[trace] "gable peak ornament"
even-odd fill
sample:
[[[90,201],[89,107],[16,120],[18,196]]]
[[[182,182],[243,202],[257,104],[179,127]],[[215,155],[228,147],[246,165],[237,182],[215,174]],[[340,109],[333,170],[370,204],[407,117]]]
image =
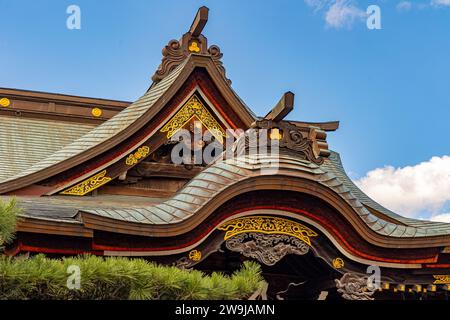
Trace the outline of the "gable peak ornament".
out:
[[[188,32],[183,35],[180,40],[172,40],[163,48],[162,53],[163,57],[161,63],[152,78],[152,82],[156,83],[160,81],[164,78],[186,59],[191,54],[210,56],[221,73],[224,77],[228,84],[232,84],[230,80],[226,78],[225,71],[221,59],[223,55],[221,52],[219,47],[214,45],[208,48],[207,39],[202,33],[203,30],[208,20],[209,9],[203,5],[198,11]]]

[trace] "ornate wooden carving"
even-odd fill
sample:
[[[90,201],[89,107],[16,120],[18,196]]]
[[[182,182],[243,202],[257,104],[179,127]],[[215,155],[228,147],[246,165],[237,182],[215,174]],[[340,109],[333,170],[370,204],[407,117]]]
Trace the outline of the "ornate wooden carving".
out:
[[[226,241],[226,247],[232,251],[238,252],[247,257],[253,258],[266,265],[273,266],[284,257],[289,254],[305,255],[309,250],[309,245],[295,237],[290,236],[283,234],[266,234],[253,232],[251,233],[247,233],[239,234],[231,238]]]
[[[161,63],[157,70],[153,76],[151,81],[157,82],[161,80],[180,64],[181,64],[188,55],[188,53],[183,48],[179,40],[172,40],[163,48],[162,52],[163,58]]]
[[[184,34],[180,40],[171,40],[164,48],[162,52],[163,56],[162,62],[155,73],[152,77],[152,80],[155,84],[165,77],[174,69],[179,65],[191,54],[198,54],[210,56],[228,84],[232,84],[230,80],[226,78],[226,73],[221,60],[223,55],[218,46],[214,45],[208,48],[207,43],[207,38],[202,35],[201,33],[208,20],[208,8],[202,6],[198,11],[196,16],[188,32]]]
[[[211,133],[220,143],[223,143],[223,140],[226,136],[226,132],[222,127],[206,108],[196,95],[194,94],[186,103],[169,121],[160,131],[164,133],[167,132],[167,138],[171,138],[176,132],[182,128],[194,117],[200,121]]]
[[[202,260],[202,252],[196,249],[190,251],[187,257],[186,256],[179,259],[173,265],[181,269],[189,269],[194,265],[200,261]]]
[[[147,146],[141,146],[136,152],[132,153],[127,157],[125,161],[126,165],[131,166],[135,165],[136,164],[142,159],[149,155],[150,151],[150,148]]]
[[[255,122],[253,128],[258,129],[277,130],[279,142],[279,147],[289,149],[303,155],[305,159],[318,165],[322,164],[324,160],[321,156],[326,156],[329,152],[327,153],[328,149],[326,143],[324,146],[318,139],[318,135],[323,133],[322,131],[316,128],[301,128],[285,121],[276,122],[264,119]]]
[[[113,179],[110,177],[106,176],[107,172],[108,171],[104,170],[99,173],[72,187],[60,193],[66,195],[83,196],[92,191],[107,183]]]
[[[450,284],[450,275],[433,275],[433,276],[435,280],[433,283],[434,284]]]
[[[373,295],[376,289],[373,287],[369,287],[367,282],[368,278],[367,276],[362,276],[358,274],[352,273],[345,273],[341,279],[336,279],[335,282],[339,293],[341,293],[343,298],[347,300],[374,300]]]
[[[226,231],[224,238],[224,241],[242,233],[255,232],[267,234],[282,234],[297,238],[308,245],[311,245],[310,237],[315,237],[319,234],[309,228],[297,222],[279,217],[261,216],[249,216],[247,217],[237,218],[227,222],[218,227],[219,230]]]
[[[220,49],[217,45],[213,45],[209,47],[208,52],[210,55],[215,64],[225,79],[228,84],[231,85],[231,80],[226,77],[226,71],[223,65],[222,59],[223,55],[223,54]]]

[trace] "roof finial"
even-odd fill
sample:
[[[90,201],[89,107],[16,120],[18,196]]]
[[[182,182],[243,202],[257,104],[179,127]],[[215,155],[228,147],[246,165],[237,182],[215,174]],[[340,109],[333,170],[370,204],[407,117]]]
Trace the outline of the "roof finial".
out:
[[[153,83],[157,83],[166,76],[188,57],[192,54],[206,56],[210,56],[221,73],[224,77],[228,84],[232,84],[230,80],[226,78],[225,71],[221,59],[223,55],[221,52],[219,47],[215,45],[208,47],[207,38],[202,33],[203,30],[208,20],[209,9],[204,6],[199,8],[190,28],[188,32],[183,35],[180,40],[171,40],[165,47],[162,52],[163,58],[160,65],[152,78]]]
[[[200,35],[208,20],[208,15],[209,9],[205,6],[201,6],[198,10],[196,15],[190,28],[189,31],[193,37],[197,37]]]
[[[263,119],[275,121],[276,122],[280,121],[285,118],[286,115],[290,113],[293,109],[294,105],[294,93],[293,93],[289,91],[285,93],[284,93],[282,97],[278,103],[276,105]]]

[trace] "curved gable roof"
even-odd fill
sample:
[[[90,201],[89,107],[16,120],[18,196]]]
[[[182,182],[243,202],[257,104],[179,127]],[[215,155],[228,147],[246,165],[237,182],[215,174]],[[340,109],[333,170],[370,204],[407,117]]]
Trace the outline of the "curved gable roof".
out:
[[[194,178],[172,198],[160,204],[139,208],[122,208],[118,210],[111,208],[106,208],[83,211],[108,218],[147,225],[165,225],[176,224],[192,219],[208,206],[214,199],[225,193],[227,189],[245,180],[261,176],[261,170],[266,162],[274,160],[268,157],[254,157],[247,156],[234,159],[220,161],[208,167],[201,173]],[[322,165],[317,165],[290,155],[281,155],[279,160],[280,166],[279,171],[273,176],[301,177],[318,183],[333,191],[354,210],[360,221],[376,234],[392,238],[420,238],[434,236],[450,236],[450,224],[440,223],[419,223],[415,220],[403,218],[393,213],[388,214],[392,217],[399,219],[398,223],[394,223],[372,213],[366,207],[369,198],[362,193],[347,177],[341,166],[337,166],[336,152],[333,160],[326,159]]]
[[[181,86],[196,67],[204,67],[208,72],[224,96],[242,117],[243,122],[249,126],[254,120],[255,116],[230,87],[219,70],[217,66],[209,56],[192,54],[175,68],[172,72],[150,88],[142,97],[125,109],[110,119],[48,157],[36,163],[27,169],[12,176],[0,183],[0,193],[16,190],[50,177],[81,163],[113,147],[137,131],[158,113]]]

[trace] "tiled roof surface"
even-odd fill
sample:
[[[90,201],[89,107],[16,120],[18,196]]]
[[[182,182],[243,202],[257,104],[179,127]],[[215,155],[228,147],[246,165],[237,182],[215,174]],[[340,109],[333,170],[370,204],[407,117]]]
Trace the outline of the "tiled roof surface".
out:
[[[163,202],[163,198],[154,198],[134,196],[104,195],[99,195],[95,197],[60,196],[44,197],[17,197],[18,205],[22,210],[22,216],[34,217],[62,221],[76,221],[75,218],[79,210],[88,210],[94,208],[109,208],[113,205],[115,209],[135,207],[141,207]],[[7,196],[0,196],[0,201],[5,201],[10,198]]]
[[[13,177],[20,174],[57,151],[68,145],[93,129],[95,125],[84,124],[60,121],[22,118],[18,117],[0,116],[0,183]]]

